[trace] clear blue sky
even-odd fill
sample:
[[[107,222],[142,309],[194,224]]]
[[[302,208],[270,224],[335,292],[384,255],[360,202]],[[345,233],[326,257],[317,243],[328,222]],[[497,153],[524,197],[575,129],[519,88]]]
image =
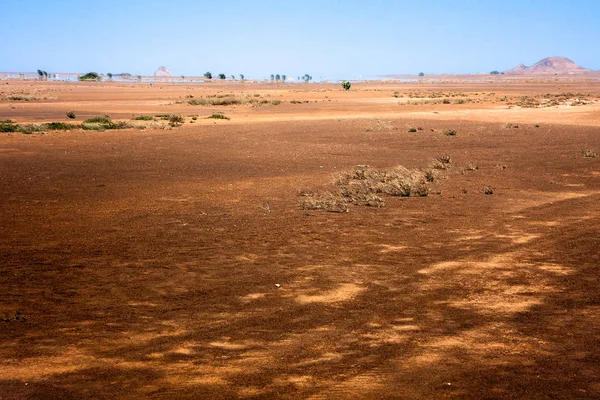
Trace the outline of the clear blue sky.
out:
[[[600,0],[497,0],[447,0],[374,0],[370,1],[338,0],[271,1],[125,0],[0,0],[2,55],[0,59],[0,71],[34,71],[39,68],[51,72],[126,72],[150,76],[158,66],[165,65],[176,75],[201,75],[206,71],[263,78],[275,72],[294,77],[308,73],[317,78],[352,78],[391,74],[475,73],[509,69],[522,62],[528,65],[548,56],[565,56],[587,68],[600,69]]]

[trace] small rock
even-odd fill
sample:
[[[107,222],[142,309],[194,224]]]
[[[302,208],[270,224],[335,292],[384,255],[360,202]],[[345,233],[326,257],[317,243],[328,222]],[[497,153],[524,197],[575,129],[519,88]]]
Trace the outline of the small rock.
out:
[[[282,286],[279,284],[275,284],[275,287],[279,288]]]

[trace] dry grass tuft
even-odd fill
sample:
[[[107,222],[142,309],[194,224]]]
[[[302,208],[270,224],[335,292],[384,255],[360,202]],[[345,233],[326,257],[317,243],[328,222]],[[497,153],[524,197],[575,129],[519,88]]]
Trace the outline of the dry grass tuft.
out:
[[[583,157],[588,158],[597,158],[598,156],[598,152],[594,149],[584,149],[580,152],[582,153]]]

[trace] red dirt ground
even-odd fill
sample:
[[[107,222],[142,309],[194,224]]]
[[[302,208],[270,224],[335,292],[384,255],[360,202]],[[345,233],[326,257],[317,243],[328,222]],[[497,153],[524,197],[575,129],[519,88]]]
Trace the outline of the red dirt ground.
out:
[[[596,80],[565,80],[407,84],[390,82],[354,84],[350,93],[332,84],[161,84],[0,82],[0,121],[9,118],[21,124],[66,120],[65,111],[74,110],[78,120],[105,114],[122,121],[141,114],[200,115],[177,128],[128,129],[100,132],[74,131],[39,134],[0,134],[0,316],[9,319],[19,310],[26,321],[0,321],[0,399],[154,398],[158,399],[279,398],[519,399],[600,398],[600,158],[583,158],[581,150],[600,149],[600,83]],[[452,156],[452,167],[433,183],[429,197],[386,198],[386,208],[354,207],[342,214],[299,209],[298,190],[328,188],[335,174],[363,163],[382,169],[399,165],[424,168],[444,153]],[[186,99],[222,95],[282,101],[281,105],[189,106]],[[590,104],[529,108],[507,104],[544,94],[567,94],[565,98],[585,97]],[[5,100],[16,93],[41,99],[27,102]],[[216,110],[232,118],[228,121],[204,119]],[[432,104],[433,92],[452,100],[452,104]],[[446,129],[456,129],[457,136],[444,136]],[[484,195],[484,187],[493,187],[494,195]],[[478,170],[464,169],[471,162]]]

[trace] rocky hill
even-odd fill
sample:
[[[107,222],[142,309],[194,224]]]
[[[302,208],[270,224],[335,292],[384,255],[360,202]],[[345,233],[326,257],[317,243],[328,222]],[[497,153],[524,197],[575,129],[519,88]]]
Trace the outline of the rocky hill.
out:
[[[172,75],[172,74],[165,66],[161,66],[154,72],[153,76],[158,77],[171,77]]]
[[[561,75],[566,74],[579,74],[587,72],[591,70],[581,67],[566,57],[548,57],[528,67],[522,64],[512,69],[505,71],[505,74],[511,74],[515,75],[519,74],[526,75],[557,74]]]

